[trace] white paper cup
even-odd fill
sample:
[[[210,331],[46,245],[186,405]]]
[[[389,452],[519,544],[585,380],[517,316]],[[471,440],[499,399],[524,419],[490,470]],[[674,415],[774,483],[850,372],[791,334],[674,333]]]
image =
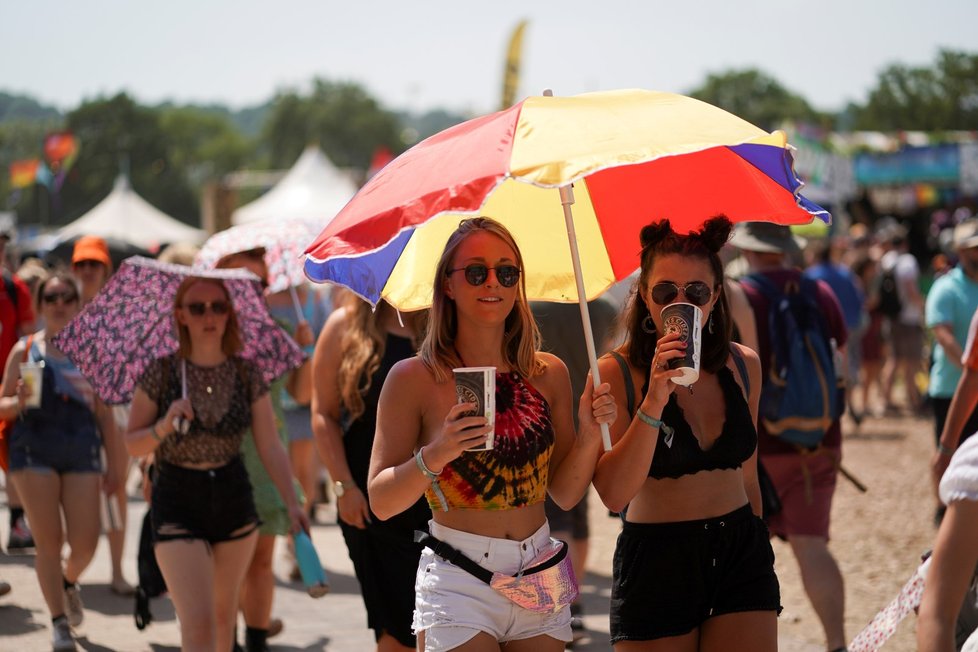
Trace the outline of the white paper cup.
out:
[[[679,340],[687,343],[686,354],[683,358],[671,359],[669,365],[669,369],[681,369],[684,374],[671,380],[678,385],[688,386],[697,381],[699,375],[701,351],[701,328],[703,313],[699,307],[689,303],[677,302],[664,307],[661,313],[664,326],[664,334],[675,332],[679,333]]]
[[[469,412],[466,416],[486,416],[490,426],[494,426],[495,406],[495,367],[467,367],[453,369],[456,387],[456,392],[459,403],[474,403],[478,406],[476,410]],[[466,449],[472,451],[492,450],[494,446],[494,427],[490,431],[484,445]]]
[[[25,402],[25,406],[29,408],[39,408],[41,404],[44,362],[42,361],[36,362],[31,361],[20,363],[20,373],[23,381],[30,393]]]

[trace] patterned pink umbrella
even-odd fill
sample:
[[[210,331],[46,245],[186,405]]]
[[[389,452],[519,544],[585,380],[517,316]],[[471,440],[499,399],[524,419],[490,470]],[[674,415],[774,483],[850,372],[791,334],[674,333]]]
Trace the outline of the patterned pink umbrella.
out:
[[[265,262],[268,269],[268,292],[273,293],[303,284],[306,280],[303,269],[302,257],[305,249],[314,239],[321,225],[314,228],[308,221],[295,219],[270,222],[255,222],[235,226],[215,234],[208,239],[195,257],[194,266],[213,269],[221,259],[232,254],[261,248],[265,250]]]
[[[135,384],[151,361],[176,351],[178,347],[173,311],[176,290],[184,279],[191,276],[221,280],[227,288],[237,317],[243,348],[240,355],[256,365],[267,383],[301,364],[304,355],[289,335],[279,327],[270,315],[262,295],[261,283],[253,274],[244,270],[208,270],[164,263],[141,257],[131,257],[123,262],[119,270],[95,298],[54,339],[55,345],[66,354],[92,384],[96,393],[108,404],[126,403],[131,400]]]

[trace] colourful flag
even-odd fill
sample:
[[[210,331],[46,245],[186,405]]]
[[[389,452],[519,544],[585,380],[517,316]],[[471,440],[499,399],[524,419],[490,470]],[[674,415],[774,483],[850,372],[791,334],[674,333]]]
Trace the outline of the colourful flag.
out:
[[[501,109],[507,109],[515,103],[519,82],[519,76],[521,61],[521,53],[523,34],[528,21],[522,20],[516,27],[511,36],[507,53],[504,73]]]
[[[50,169],[54,172],[66,172],[71,166],[77,157],[79,151],[78,140],[69,132],[56,132],[47,135],[44,142],[44,150],[45,158]]]
[[[34,184],[37,176],[37,170],[40,162],[37,158],[36,159],[22,160],[12,162],[9,167],[11,188],[15,189],[26,188]]]

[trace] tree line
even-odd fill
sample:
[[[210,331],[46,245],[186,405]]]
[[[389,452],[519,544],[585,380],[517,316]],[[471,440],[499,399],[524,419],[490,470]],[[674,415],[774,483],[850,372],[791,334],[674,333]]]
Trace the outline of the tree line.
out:
[[[42,223],[52,226],[68,222],[87,211],[110,191],[114,178],[125,169],[136,191],[166,213],[196,225],[203,183],[239,169],[287,169],[308,144],[318,144],[337,166],[366,171],[374,152],[383,147],[396,155],[416,141],[470,117],[438,109],[419,116],[385,108],[359,84],[315,79],[307,91],[281,91],[265,104],[235,112],[221,106],[142,105],[126,93],[86,101],[64,115],[25,96],[0,94],[0,210],[15,210],[21,223]],[[688,94],[730,111],[769,131],[787,121],[817,125],[827,130],[929,131],[974,130],[978,124],[978,54],[942,49],[932,64],[917,67],[894,63],[881,71],[864,104],[850,104],[837,113],[818,111],[807,100],[759,69],[730,70],[713,74]],[[39,157],[44,135],[59,130],[71,131],[81,144],[79,155],[57,192],[43,185],[14,191],[6,171],[12,161]]]

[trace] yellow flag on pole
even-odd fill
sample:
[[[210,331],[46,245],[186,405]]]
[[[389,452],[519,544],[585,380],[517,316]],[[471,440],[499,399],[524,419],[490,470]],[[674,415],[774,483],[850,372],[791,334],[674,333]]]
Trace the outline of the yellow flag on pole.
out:
[[[501,109],[507,109],[515,103],[519,82],[519,74],[521,62],[521,53],[523,34],[528,21],[522,19],[514,30],[510,39],[506,57],[502,94]]]

